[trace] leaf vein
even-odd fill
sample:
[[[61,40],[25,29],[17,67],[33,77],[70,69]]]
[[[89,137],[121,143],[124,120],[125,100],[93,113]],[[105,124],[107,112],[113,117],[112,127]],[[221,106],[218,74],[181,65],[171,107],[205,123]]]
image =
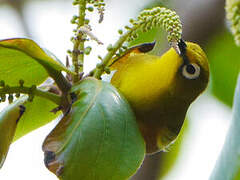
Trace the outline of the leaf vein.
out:
[[[100,91],[101,91],[102,87],[100,83],[98,81],[97,85],[98,84],[96,88],[96,89],[95,93],[96,92],[94,96],[90,102],[88,106],[84,112],[83,111],[82,115],[79,120],[73,128],[73,129],[63,145],[61,147],[56,153],[57,154],[61,152],[70,141],[71,140],[74,133],[79,126],[82,121],[89,111],[93,105],[96,100],[97,96],[98,96]]]

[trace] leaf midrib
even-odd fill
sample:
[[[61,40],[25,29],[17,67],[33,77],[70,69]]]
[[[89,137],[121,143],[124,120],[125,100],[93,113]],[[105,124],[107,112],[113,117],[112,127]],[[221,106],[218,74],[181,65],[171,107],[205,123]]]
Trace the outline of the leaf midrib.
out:
[[[65,142],[57,152],[56,150],[56,154],[58,154],[65,148],[72,138],[72,137],[76,130],[79,126],[82,121],[87,114],[89,110],[90,110],[97,98],[97,97],[99,94],[102,88],[101,82],[100,84],[97,80],[96,83],[97,84],[95,94],[89,104],[85,111],[84,111],[78,121],[75,126],[74,126],[72,131],[68,137]]]

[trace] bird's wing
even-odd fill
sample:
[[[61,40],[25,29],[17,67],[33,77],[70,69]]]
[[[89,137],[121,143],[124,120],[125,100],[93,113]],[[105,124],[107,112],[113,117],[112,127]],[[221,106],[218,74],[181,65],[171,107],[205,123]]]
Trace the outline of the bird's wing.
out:
[[[146,43],[136,46],[133,47],[126,51],[125,54],[120,57],[113,58],[111,62],[109,64],[109,68],[110,66],[111,70],[117,70],[123,66],[121,65],[123,65],[129,60],[129,56],[133,54],[135,54],[146,53],[150,51],[154,48],[155,44],[155,42],[151,43]]]

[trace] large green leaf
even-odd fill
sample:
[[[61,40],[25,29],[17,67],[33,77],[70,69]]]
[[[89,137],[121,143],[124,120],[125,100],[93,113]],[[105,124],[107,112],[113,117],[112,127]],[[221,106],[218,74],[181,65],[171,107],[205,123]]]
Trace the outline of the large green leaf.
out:
[[[216,34],[216,35],[208,44],[207,49],[207,53],[209,60],[210,64],[211,80],[211,90],[214,95],[220,100],[226,104],[232,107],[232,103],[234,94],[235,85],[236,87],[237,78],[240,68],[240,48],[236,46],[234,40],[232,36],[229,32],[222,32],[224,33]]]
[[[29,39],[22,39],[18,38],[16,39],[9,39],[0,41],[0,80],[4,80],[8,85],[17,85],[20,79],[22,79],[25,81],[25,85],[29,85],[38,84],[42,83],[48,76],[47,71],[51,71],[53,69],[59,71],[65,71],[69,73],[73,73],[61,64],[48,55],[33,41]]]
[[[240,139],[239,141],[240,133],[240,77],[239,75],[238,84],[235,93],[233,112],[233,119],[232,119],[230,127],[227,134],[223,148],[218,160],[217,161],[214,169],[211,175],[210,180],[239,180],[240,178]]]
[[[45,153],[45,163],[47,167],[61,179],[66,180],[78,179],[91,180],[95,179],[102,180],[124,180],[134,174],[142,162],[145,152],[145,143],[139,131],[134,115],[125,99],[117,91],[117,90],[108,83],[91,78],[83,81],[72,89],[73,92],[79,91],[78,100],[74,103],[70,112],[65,116],[51,133],[47,137],[43,145],[43,149]]]
[[[19,120],[24,111],[23,105],[22,107],[20,101],[7,106],[1,113],[0,116],[0,168],[1,168],[6,158],[10,144],[12,143],[12,139],[13,139],[16,128],[17,123]]]
[[[17,102],[20,101],[25,103],[21,103],[25,106],[26,109],[25,112],[19,121],[17,125],[17,127],[16,132],[14,137],[14,141],[20,138],[30,132],[41,127],[55,119],[59,116],[60,112],[59,112],[55,114],[53,112],[49,112],[55,108],[56,108],[56,104],[44,98],[39,97],[35,97],[32,102],[27,101],[28,96],[26,95],[18,99]]]

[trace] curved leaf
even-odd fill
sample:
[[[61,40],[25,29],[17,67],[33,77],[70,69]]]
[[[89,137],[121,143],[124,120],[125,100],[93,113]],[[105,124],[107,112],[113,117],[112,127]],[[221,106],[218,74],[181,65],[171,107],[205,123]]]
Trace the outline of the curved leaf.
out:
[[[78,100],[73,104],[72,109],[60,122],[52,132],[47,137],[43,145],[43,150],[45,153],[45,163],[49,170],[56,174],[59,178],[64,180],[75,179],[94,180],[92,179],[105,180],[124,180],[134,174],[142,162],[145,151],[145,143],[139,131],[134,115],[125,99],[120,95],[114,87],[107,83],[91,78],[83,81],[78,85],[73,88],[73,92],[79,91]]]
[[[7,48],[0,47],[0,80],[4,80],[8,85],[12,86],[19,85],[19,81],[20,79],[24,80],[25,84],[27,86],[35,84],[41,84],[48,76],[48,75],[45,69],[38,63],[30,57],[25,54],[22,52]],[[17,59],[21,59],[20,61]]]
[[[17,125],[17,127],[13,141],[14,141],[20,138],[28,133],[45,125],[55,119],[59,116],[60,112],[55,114],[53,112],[49,112],[55,108],[56,108],[56,104],[55,104],[48,100],[44,98],[38,97],[34,97],[33,102],[31,102],[27,101],[28,96],[24,95],[17,100],[17,102],[20,101],[25,103],[21,103],[25,106],[26,109],[25,112],[19,121]]]
[[[9,105],[3,110],[1,111],[0,116],[0,169],[3,164],[7,155],[8,150],[11,143],[20,138],[26,134],[46,124],[55,119],[60,113],[55,114],[50,111],[57,106],[50,101],[40,97],[35,97],[32,102],[27,101],[28,97],[29,96],[25,95],[16,100],[15,102]],[[24,107],[24,114],[23,112]]]
[[[53,58],[47,55],[35,42],[29,39],[22,39],[18,38],[16,39],[9,39],[0,41],[0,80],[4,80],[8,85],[17,85],[20,79],[22,79],[25,81],[25,85],[29,85],[38,84],[42,83],[48,76],[47,70],[53,69],[59,71],[65,71],[69,73],[74,73],[69,70],[61,64],[53,59]]]
[[[238,79],[238,84],[235,93],[233,112],[233,118],[230,127],[228,131],[222,151],[219,158],[216,163],[215,167],[211,175],[210,180],[236,180],[240,179],[240,143],[239,139],[240,135],[240,75]]]
[[[22,115],[24,111],[24,107],[20,105],[21,103],[20,101],[16,103],[14,103],[8,106],[1,112],[0,117],[0,168],[1,168],[6,158],[9,148],[9,147],[12,142],[16,128],[17,123]]]
[[[39,47],[33,40],[22,38],[17,38],[15,39],[9,39],[0,41],[0,46],[17,50],[23,52],[29,56],[33,58],[41,64],[43,64],[47,66],[50,66],[56,70],[61,71],[63,71],[74,74],[64,66],[58,62],[56,61],[44,52],[44,50]]]

